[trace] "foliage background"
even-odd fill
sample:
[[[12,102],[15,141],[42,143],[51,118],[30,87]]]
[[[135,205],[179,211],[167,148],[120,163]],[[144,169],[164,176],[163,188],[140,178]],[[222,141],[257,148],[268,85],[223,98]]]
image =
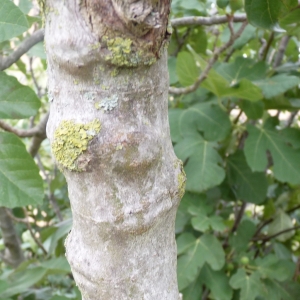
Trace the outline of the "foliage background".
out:
[[[300,135],[298,110],[300,106],[299,41],[300,6],[297,0],[216,0],[173,0],[171,18],[173,30],[169,48],[170,91],[169,116],[172,140],[176,154],[183,161],[187,179],[186,192],[179,208],[176,221],[176,234],[178,250],[178,280],[183,299],[194,300],[214,299],[219,300],[239,299],[244,300],[285,300],[299,299],[300,248]],[[42,19],[36,2],[28,0],[0,0],[0,206],[1,250],[0,299],[50,299],[54,300],[81,299],[64,255],[64,239],[71,227],[71,215],[66,183],[62,175],[52,162],[50,147],[45,134],[45,127],[51,95],[47,95],[46,74],[46,58],[43,47]]]

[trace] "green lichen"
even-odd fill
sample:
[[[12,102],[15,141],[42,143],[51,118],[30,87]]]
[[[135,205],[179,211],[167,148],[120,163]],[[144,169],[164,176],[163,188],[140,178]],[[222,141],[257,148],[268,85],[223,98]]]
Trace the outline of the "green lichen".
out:
[[[132,41],[128,38],[122,39],[124,38],[118,37],[109,39],[107,36],[103,37],[103,41],[106,42],[108,50],[110,50],[111,54],[106,57],[106,60],[110,60],[114,65],[123,66],[128,66],[130,63],[130,57]]]
[[[157,61],[155,60],[157,60],[155,56],[145,56],[144,52],[141,49],[138,53],[138,57],[143,57],[143,64],[146,65],[150,66],[151,65]]]
[[[118,75],[119,71],[116,67],[115,69],[113,69],[110,73],[111,77],[116,77]]]
[[[110,111],[117,106],[118,102],[118,96],[116,95],[112,95],[111,97],[107,97],[103,99],[99,102],[96,102],[94,106],[95,106],[96,109],[103,109],[105,111]]]
[[[134,49],[132,40],[128,38],[124,38],[120,37],[109,38],[107,35],[102,38],[102,42],[106,43],[107,48],[110,52],[110,55],[105,56],[105,60],[110,62],[114,65],[121,67],[123,66],[130,67],[135,67],[142,64],[149,65],[153,64],[156,60],[155,56],[151,53],[149,53],[149,49],[145,51],[146,50],[141,50],[137,51]]]
[[[117,144],[116,148],[117,152],[118,150],[122,150],[123,149],[123,145],[120,143],[118,144]]]
[[[84,99],[89,102],[93,102],[95,99],[95,93],[91,92],[86,92],[84,95]]]
[[[99,133],[101,126],[99,120],[95,120],[91,122],[86,124],[76,123],[70,120],[65,120],[60,123],[54,134],[54,140],[52,144],[52,151],[58,163],[62,166],[72,171],[81,171],[76,162],[78,157],[87,149],[89,141],[92,140],[95,135]]]
[[[96,50],[100,48],[101,46],[102,45],[98,42],[94,43],[96,44],[89,44],[89,48],[93,50]]]

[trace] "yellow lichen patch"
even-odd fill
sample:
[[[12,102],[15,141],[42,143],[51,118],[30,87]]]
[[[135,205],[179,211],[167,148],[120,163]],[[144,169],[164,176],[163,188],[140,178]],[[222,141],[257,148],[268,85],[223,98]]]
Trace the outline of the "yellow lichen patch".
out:
[[[118,144],[117,144],[116,148],[117,152],[118,150],[122,150],[123,149],[123,145],[120,143]]]
[[[116,67],[115,69],[113,69],[110,73],[111,77],[116,77],[118,75],[119,71]]]
[[[101,126],[99,120],[95,120],[89,123],[85,124],[76,123],[70,120],[65,120],[60,123],[54,134],[54,140],[52,144],[52,151],[58,163],[62,166],[70,170],[75,171],[80,171],[80,168],[78,168],[76,161],[79,156],[87,149],[88,143],[95,135],[99,133]]]
[[[89,48],[93,50],[97,50],[97,49],[101,48],[101,44],[98,42],[94,43],[96,44],[91,44],[90,43]]]
[[[110,60],[114,65],[123,66],[129,66],[130,64],[129,55],[131,52],[131,46],[132,42],[130,38],[125,38],[125,39],[120,37],[112,38],[104,37],[102,40],[106,42],[108,50],[110,50],[111,54],[111,55],[107,56],[105,60]]]
[[[102,37],[102,42],[106,43],[106,47],[110,52],[110,54],[105,56],[105,60],[119,67],[125,66],[128,67],[135,67],[142,64],[146,65],[150,65],[154,63],[156,59],[155,55],[148,50],[150,49],[145,49],[137,51],[133,45],[132,39],[119,37],[110,38],[107,36]],[[116,74],[112,73],[111,76],[116,76]]]

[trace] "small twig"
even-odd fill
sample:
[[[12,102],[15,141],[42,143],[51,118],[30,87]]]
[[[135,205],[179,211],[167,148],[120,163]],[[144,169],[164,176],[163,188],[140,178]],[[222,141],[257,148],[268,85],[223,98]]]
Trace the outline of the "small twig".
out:
[[[41,249],[46,256],[48,254],[42,243],[40,241],[35,235],[32,229],[32,227],[29,221],[28,221],[26,225],[27,225],[28,230],[29,230],[31,235],[36,243]],[[28,220],[28,216],[27,212],[25,208],[23,208],[23,210],[25,214],[27,220]]]
[[[235,16],[231,15],[227,15],[228,22],[228,26],[230,31],[231,36],[235,35],[234,34],[233,21],[233,17]]]
[[[275,234],[269,236],[261,237],[254,237],[253,236],[252,241],[261,241],[265,242],[287,232],[295,230],[300,229],[300,225],[297,226],[283,230]]]
[[[244,149],[244,145],[247,137],[248,137],[248,133],[247,131],[243,131],[238,141],[238,149],[242,149],[240,150]]]
[[[233,227],[232,227],[230,232],[233,233],[236,231],[242,219],[247,203],[245,202],[243,202],[237,215],[235,219],[235,221]]]
[[[6,69],[12,65],[14,63],[24,54],[31,48],[38,43],[44,40],[44,31],[45,30],[41,29],[36,31],[32,34],[32,35],[24,40],[15,51],[8,56],[6,57],[0,57],[0,71],[2,71]]]
[[[292,112],[289,117],[288,119],[285,127],[287,128],[291,126],[293,122],[295,117],[297,116],[298,112],[298,110],[297,110],[293,112]]]
[[[189,35],[190,31],[191,31],[191,27],[189,27],[180,39],[179,35],[178,37],[178,32],[176,28],[175,27],[174,33],[176,40],[178,44],[178,45],[176,49],[172,54],[173,56],[177,56],[178,52],[180,51],[186,40]]]
[[[266,220],[262,223],[261,224],[257,229],[253,236],[253,238],[256,238],[264,227],[269,224],[274,220],[274,218],[270,218]],[[298,209],[300,209],[300,205],[298,205],[286,211],[287,214],[289,214],[293,212]]]
[[[32,139],[31,143],[28,150],[29,154],[33,157],[35,157],[38,152],[39,149],[42,143],[46,138],[46,132],[42,135],[35,135]]]
[[[18,218],[13,215],[10,210],[7,209],[6,211],[10,218],[16,222],[23,223],[27,226],[27,228],[29,231],[32,237],[36,243],[41,249],[46,256],[48,254],[46,250],[40,241],[35,235],[34,233],[31,225],[29,219],[27,212],[25,208],[23,208],[24,214],[25,214],[25,218]]]
[[[2,241],[5,247],[3,254],[3,260],[8,264],[14,267],[16,267],[25,260],[24,253],[21,247],[21,242],[19,238],[18,234],[13,221],[8,214],[7,210],[12,211],[5,207],[0,207],[0,225]]]
[[[202,17],[197,17],[193,16],[180,18],[176,18],[172,20],[171,19],[171,24],[173,27],[191,25],[201,25],[208,26],[227,23],[228,22],[228,18],[225,14],[225,16]],[[242,14],[238,15],[234,15],[231,20],[234,22],[244,22],[248,19],[247,18],[246,14]]]
[[[207,300],[209,295],[209,289],[205,287],[205,289],[202,296],[202,300]]]
[[[230,58],[235,51],[236,49],[235,48],[231,48],[227,54],[224,60],[224,62],[228,62]]]
[[[268,64],[271,65],[274,57],[276,53],[276,49],[272,49],[272,50],[268,58]]]
[[[287,214],[289,214],[295,211],[295,210],[300,209],[300,205],[298,205],[294,207],[289,209],[289,210],[286,211]]]
[[[230,232],[225,239],[222,245],[224,249],[228,247],[228,244],[229,236],[236,231],[242,219],[247,203],[245,202],[243,202],[241,206],[239,211],[236,216],[235,221],[230,231]]]
[[[37,92],[38,97],[41,98],[42,94],[41,96],[41,88],[38,83],[35,76],[32,66],[33,59],[31,58],[33,57],[30,57],[29,62],[29,68],[31,76]]]
[[[49,113],[47,113],[41,120],[39,124],[32,128],[26,130],[20,129],[18,129],[5,122],[1,120],[0,121],[0,128],[1,128],[6,131],[13,133],[20,137],[29,137],[41,135],[45,135],[45,129],[47,121],[48,121]]]
[[[8,209],[6,209],[6,212],[11,219],[16,222],[26,224],[30,221],[26,219],[28,218],[19,218],[13,215],[11,211]]]
[[[212,49],[213,49],[213,53],[216,49],[217,47],[217,41],[218,43],[220,33],[218,29],[214,30],[212,32],[215,36],[215,38]]]
[[[283,59],[286,48],[290,39],[290,36],[283,36],[280,42],[277,55],[276,56],[274,62],[273,67],[276,68],[280,65]]]
[[[265,47],[262,59],[265,61],[270,48],[272,43],[274,39],[274,32],[272,32],[268,40],[266,47]]]
[[[43,174],[47,182],[48,190],[48,198],[51,205],[52,206],[55,213],[60,222],[64,221],[58,204],[52,192],[50,187],[51,185],[51,180],[43,165],[39,155],[36,155],[37,162],[40,170]]]
[[[293,278],[294,281],[297,281],[299,277],[300,273],[300,257],[298,257],[298,258],[295,271]]]
[[[248,23],[246,20],[241,26],[239,30],[232,36],[230,37],[229,41],[219,48],[214,52],[212,57],[208,63],[206,67],[200,75],[192,85],[183,88],[169,87],[169,93],[177,95],[186,94],[190,93],[196,90],[199,86],[206,78],[209,72],[213,66],[214,64],[218,59],[220,54],[232,45],[236,39],[240,37],[240,36],[244,30]]]
[[[233,122],[233,124],[237,124],[239,120],[239,119],[243,113],[243,110],[240,110],[240,111],[236,117]]]
[[[267,220],[262,223],[257,229],[253,236],[253,238],[256,238],[264,227],[270,223],[275,219],[271,218]]]
[[[260,38],[259,40],[261,44],[261,46],[258,52],[258,56],[261,61],[263,58],[263,56],[265,52],[265,50],[267,46],[267,42],[264,38]]]

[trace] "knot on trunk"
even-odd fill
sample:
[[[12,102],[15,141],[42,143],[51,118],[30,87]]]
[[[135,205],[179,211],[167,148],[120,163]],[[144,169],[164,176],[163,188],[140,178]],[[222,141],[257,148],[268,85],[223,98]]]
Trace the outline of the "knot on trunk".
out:
[[[120,18],[127,26],[130,30],[133,33],[137,36],[142,36],[146,34],[153,29],[160,28],[162,25],[160,21],[160,16],[158,10],[158,5],[157,1],[147,0],[138,0],[140,1],[132,0],[112,0],[113,5],[115,10],[117,14]]]

